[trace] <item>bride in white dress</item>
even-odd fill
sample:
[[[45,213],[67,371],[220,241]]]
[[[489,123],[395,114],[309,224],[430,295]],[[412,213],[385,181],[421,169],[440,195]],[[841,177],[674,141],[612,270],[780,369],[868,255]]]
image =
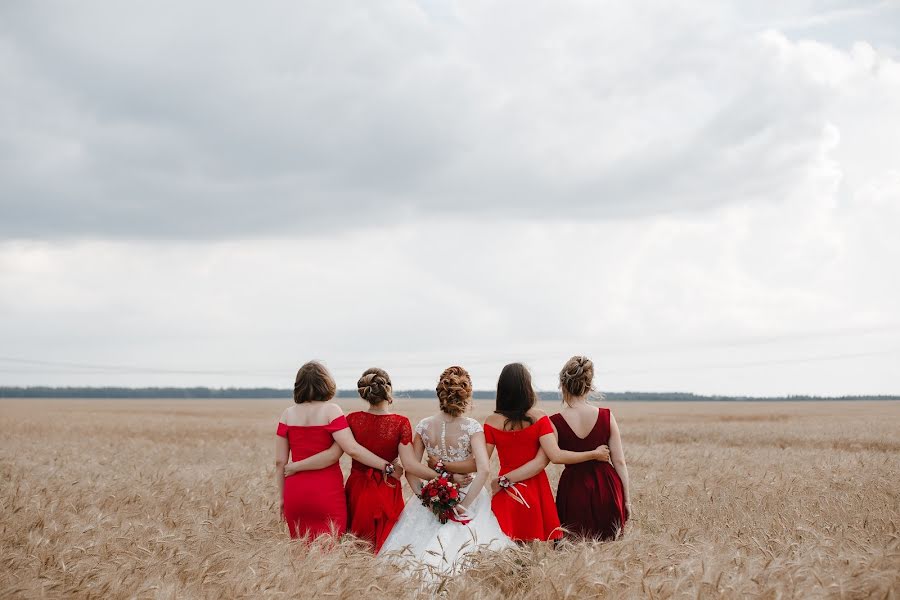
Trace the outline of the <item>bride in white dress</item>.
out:
[[[488,477],[489,461],[482,426],[474,419],[464,416],[471,403],[472,386],[470,377],[462,367],[453,366],[443,372],[436,390],[442,411],[421,421],[415,426],[414,449],[416,458],[420,459],[424,449],[429,456],[446,463],[462,461],[474,455],[477,472],[470,486],[460,488],[464,498],[456,508],[457,516],[468,523],[464,524],[451,520],[442,525],[431,510],[422,505],[418,495],[409,499],[400,517],[379,552],[411,569],[452,573],[458,571],[465,555],[476,550],[486,549],[497,550],[516,545],[501,530],[491,508],[490,495],[482,490]],[[407,474],[412,489],[418,494],[422,484],[421,480]]]

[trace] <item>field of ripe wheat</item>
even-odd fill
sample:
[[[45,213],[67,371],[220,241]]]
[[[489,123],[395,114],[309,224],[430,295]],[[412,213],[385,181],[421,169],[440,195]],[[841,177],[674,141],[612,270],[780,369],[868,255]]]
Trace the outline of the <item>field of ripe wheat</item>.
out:
[[[475,559],[468,572],[427,589],[374,558],[352,541],[291,542],[278,518],[272,477],[275,422],[286,401],[0,400],[0,500],[0,598],[192,598],[269,597],[399,599],[437,595],[452,598],[632,598],[637,597],[900,598],[900,403],[632,403],[611,406],[621,426],[631,477],[635,515],[622,541],[602,544],[566,544],[556,549],[541,543]],[[401,399],[394,407],[414,421],[434,410],[433,401]],[[491,402],[477,402],[472,415],[481,420],[492,408]],[[362,408],[362,402],[340,401],[346,410]],[[554,487],[560,467],[549,467]]]

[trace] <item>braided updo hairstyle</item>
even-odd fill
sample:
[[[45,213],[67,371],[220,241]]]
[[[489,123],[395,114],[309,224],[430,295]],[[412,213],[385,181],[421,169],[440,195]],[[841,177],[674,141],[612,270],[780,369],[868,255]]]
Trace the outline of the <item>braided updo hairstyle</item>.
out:
[[[559,375],[559,384],[564,400],[581,397],[593,391],[593,381],[594,371],[593,362],[588,358],[584,356],[574,356],[565,363]]]
[[[366,400],[372,405],[377,405],[384,401],[392,402],[392,383],[388,374],[383,370],[379,368],[368,368],[362,375],[357,383],[358,392],[362,399]]]
[[[436,389],[440,410],[445,413],[454,417],[463,414],[469,406],[472,393],[472,383],[468,372],[460,366],[450,366],[441,375]]]

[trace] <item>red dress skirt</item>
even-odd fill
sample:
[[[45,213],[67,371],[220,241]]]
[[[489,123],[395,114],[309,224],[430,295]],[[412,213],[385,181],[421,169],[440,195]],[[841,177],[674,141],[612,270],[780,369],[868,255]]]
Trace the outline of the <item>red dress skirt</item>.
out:
[[[620,532],[626,521],[623,486],[618,474],[610,463],[593,460],[578,464],[566,465],[558,484],[556,501],[560,522],[573,536],[600,539],[614,539]],[[558,432],[558,442],[561,449],[578,452],[593,450],[600,445],[608,444],[610,431],[610,410],[601,408],[594,426],[586,437],[581,438],[576,435],[560,413],[550,416]]]
[[[376,554],[388,536],[403,510],[402,482],[390,476],[384,481],[381,470],[373,469],[354,460],[345,487],[348,512],[348,531],[372,543]],[[376,414],[360,411],[349,414],[347,420],[357,442],[388,462],[392,462],[398,457],[398,445],[412,443],[411,425],[407,417],[394,414]]]
[[[542,471],[536,475],[516,484],[513,489],[500,491],[492,497],[492,509],[504,533],[512,539],[523,541],[560,539],[564,533],[559,529],[560,523],[546,472]],[[495,445],[499,455],[501,476],[533,460],[540,447],[539,437],[553,433],[552,425],[545,415],[532,425],[520,430],[511,431],[501,430],[485,423],[484,430],[486,443]]]
[[[346,503],[343,491],[343,477],[339,464],[335,464],[323,469],[299,472],[284,479],[284,515],[292,538],[308,535],[313,537],[333,531],[337,534],[345,533],[347,517]],[[287,438],[293,462],[298,461],[330,448],[333,443],[332,433],[348,426],[346,418],[342,414],[327,425],[305,426],[294,426],[278,423],[277,435]]]

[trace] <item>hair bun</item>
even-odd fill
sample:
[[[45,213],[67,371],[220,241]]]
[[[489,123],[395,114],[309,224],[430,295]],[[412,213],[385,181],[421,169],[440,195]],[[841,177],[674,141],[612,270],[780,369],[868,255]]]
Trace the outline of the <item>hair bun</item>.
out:
[[[593,390],[593,378],[594,374],[593,363],[588,357],[579,355],[580,356],[574,356],[567,361],[560,372],[559,377],[560,387],[564,397],[581,397]]]
[[[468,407],[472,392],[472,383],[468,372],[460,366],[451,366],[442,373],[436,388],[440,409],[451,416],[457,416],[463,413]]]
[[[392,384],[389,376],[384,370],[377,368],[371,368],[366,370],[360,378],[357,383],[358,392],[360,396],[371,404],[378,404],[387,400],[392,400]]]

